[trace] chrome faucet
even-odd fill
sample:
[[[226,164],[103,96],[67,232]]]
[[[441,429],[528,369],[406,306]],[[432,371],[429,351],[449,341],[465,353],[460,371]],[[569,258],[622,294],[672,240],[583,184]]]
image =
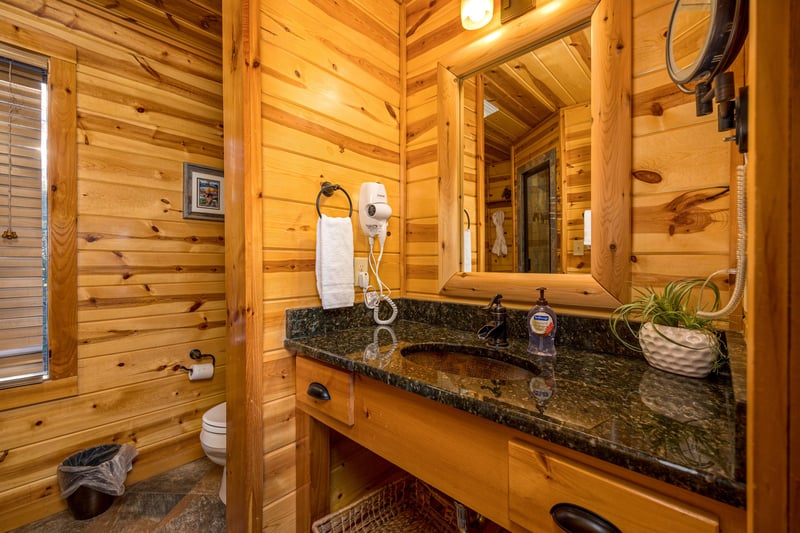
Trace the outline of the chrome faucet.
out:
[[[492,347],[504,347],[508,346],[507,333],[507,315],[506,308],[501,304],[502,294],[497,294],[488,306],[482,308],[482,310],[488,311],[492,320],[480,328],[477,333],[480,338],[486,340],[488,345]]]

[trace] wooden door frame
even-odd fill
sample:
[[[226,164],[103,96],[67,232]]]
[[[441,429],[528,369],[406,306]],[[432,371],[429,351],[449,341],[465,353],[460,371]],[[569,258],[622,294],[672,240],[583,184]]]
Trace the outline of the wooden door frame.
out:
[[[747,453],[748,463],[748,532],[790,532],[800,521],[800,459],[790,451],[800,449],[800,341],[790,333],[800,331],[800,313],[792,313],[792,302],[800,302],[800,270],[796,266],[800,260],[800,208],[792,209],[792,200],[800,207],[800,183],[795,182],[800,164],[800,151],[797,140],[800,135],[800,106],[791,104],[800,101],[800,75],[792,66],[800,56],[800,46],[790,30],[800,24],[800,7],[790,0],[750,0],[749,62],[751,159],[748,171],[748,285],[747,289],[748,401]]]
[[[223,0],[223,97],[224,119],[225,202],[228,207],[225,219],[225,246],[227,330],[227,374],[226,389],[227,411],[227,490],[226,531],[253,532],[262,531],[264,479],[262,426],[263,320],[263,235],[261,190],[262,185],[260,17],[258,0]]]

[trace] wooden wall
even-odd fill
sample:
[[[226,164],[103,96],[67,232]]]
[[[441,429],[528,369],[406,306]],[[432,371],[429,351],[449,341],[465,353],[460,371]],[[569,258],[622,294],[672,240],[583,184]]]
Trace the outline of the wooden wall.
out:
[[[0,38],[11,32],[35,41],[37,34],[59,39],[77,47],[78,157],[78,396],[0,411],[0,523],[5,530],[64,509],[56,478],[57,465],[71,453],[103,442],[131,443],[140,453],[127,479],[131,483],[203,456],[198,436],[204,411],[225,399],[225,316],[223,223],[182,219],[183,161],[222,168],[222,88],[220,24],[220,0],[197,0],[172,3],[169,15],[145,1],[118,3],[106,10],[103,2],[66,0],[39,1],[7,0],[0,5]],[[192,364],[187,353],[194,348],[216,355],[217,371],[212,381],[191,382],[177,366]]]
[[[562,224],[561,229],[562,271],[568,273],[590,273],[591,263],[591,247],[585,247],[583,256],[574,254],[576,241],[582,243],[584,239],[584,211],[591,208],[591,112],[589,104],[579,104],[561,109],[560,142],[562,156],[560,169],[561,189],[563,195],[561,219]]]
[[[402,201],[400,183],[400,133],[401,111],[399,4],[393,0],[336,0],[279,2],[261,0],[261,54],[266,59],[262,66],[262,108],[264,345],[263,363],[264,465],[265,471],[263,529],[273,531],[302,530],[309,531],[308,509],[297,509],[298,495],[309,487],[309,473],[295,471],[295,454],[308,452],[307,424],[294,415],[294,360],[282,346],[285,332],[284,312],[288,308],[320,305],[315,283],[316,199],[322,183],[329,180],[347,190],[355,207],[352,220],[356,257],[367,257],[368,244],[358,222],[357,205],[361,182],[374,181],[384,183],[394,213],[389,222],[389,232],[380,270],[381,277],[399,297],[401,284],[400,265]],[[348,216],[346,196],[339,192],[320,200],[320,211],[332,217]]]
[[[693,99],[681,93],[669,78],[664,67],[664,42],[673,0],[635,0],[633,4],[633,108],[633,258],[633,284],[658,284],[675,277],[703,276],[732,264],[730,201],[729,187],[735,161],[732,145],[722,142],[724,134],[716,132],[715,114],[701,119],[695,116]],[[460,25],[458,1],[430,3],[426,0],[410,0],[407,4],[407,38],[408,150],[406,192],[409,202],[407,218],[406,275],[407,296],[438,299],[436,279],[439,250],[437,239],[437,201],[425,201],[437,188],[437,60],[469,42],[470,36]]]
[[[501,162],[495,162],[486,165],[485,179],[486,183],[486,205],[482,222],[486,228],[484,241],[482,244],[486,261],[486,272],[513,272],[516,264],[517,248],[513,237],[514,211],[514,195],[512,164],[511,160]],[[491,253],[497,237],[497,229],[492,218],[493,214],[498,210],[503,212],[503,234],[506,242],[508,253],[504,256]]]
[[[734,165],[742,160],[733,157],[736,146],[722,140],[733,132],[719,133],[716,127],[716,113],[700,118],[695,115],[694,96],[681,93],[670,79],[665,67],[665,36],[674,2],[670,0],[649,1],[637,0],[633,5],[633,132],[633,255],[632,276],[634,284],[647,285],[681,277],[705,276],[717,270],[735,265],[735,246],[730,245],[736,214],[731,210],[732,198],[730,190],[734,175]],[[720,289],[727,288],[723,277]]]

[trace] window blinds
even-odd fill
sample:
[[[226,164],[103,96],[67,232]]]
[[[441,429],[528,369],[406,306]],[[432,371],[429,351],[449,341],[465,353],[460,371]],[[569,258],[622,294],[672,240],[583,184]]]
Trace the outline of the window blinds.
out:
[[[46,151],[45,126],[47,58],[0,45],[0,230],[3,236],[0,240],[0,387],[41,379],[47,372],[46,344],[47,204],[47,192],[45,171]]]

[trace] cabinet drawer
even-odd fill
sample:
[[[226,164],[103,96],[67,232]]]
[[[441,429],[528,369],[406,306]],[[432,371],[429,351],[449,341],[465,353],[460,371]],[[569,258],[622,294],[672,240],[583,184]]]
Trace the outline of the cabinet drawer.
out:
[[[563,457],[539,449],[525,442],[513,440],[509,442],[509,516],[512,521],[530,530],[562,532],[549,513],[555,504],[570,504],[587,510],[613,524],[623,532],[687,532],[715,533],[719,531],[719,521],[717,517],[705,511],[693,508],[664,495]]]
[[[296,360],[296,398],[299,407],[312,415],[324,415],[350,426],[354,424],[354,383],[352,373],[347,372],[304,357],[298,356]]]

